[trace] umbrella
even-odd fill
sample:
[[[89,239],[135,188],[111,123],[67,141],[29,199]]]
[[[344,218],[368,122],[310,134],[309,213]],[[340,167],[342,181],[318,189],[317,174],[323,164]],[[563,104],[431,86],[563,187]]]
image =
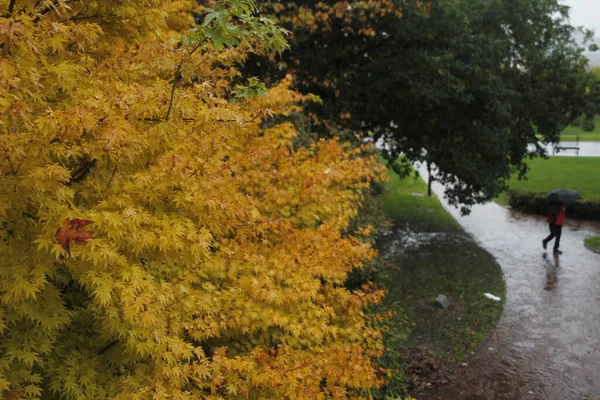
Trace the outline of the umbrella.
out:
[[[576,191],[571,189],[560,189],[556,189],[549,192],[547,196],[548,200],[552,202],[570,202],[578,200],[583,197]]]

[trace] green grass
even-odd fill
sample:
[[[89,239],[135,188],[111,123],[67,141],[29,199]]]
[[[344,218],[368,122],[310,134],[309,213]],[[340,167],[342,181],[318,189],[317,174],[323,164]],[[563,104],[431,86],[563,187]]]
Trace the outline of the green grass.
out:
[[[597,237],[590,237],[585,239],[584,244],[586,247],[595,252],[600,253],[600,236],[595,236]]]
[[[402,181],[392,175],[389,190],[385,198],[385,210],[398,230],[379,241],[378,246],[380,251],[379,268],[374,281],[388,293],[378,311],[383,312],[391,310],[397,314],[388,326],[390,330],[386,338],[385,366],[404,371],[405,375],[401,379],[396,376],[391,379],[388,389],[402,381],[415,394],[425,387],[426,382],[436,383],[448,376],[476,350],[496,324],[502,313],[503,302],[493,302],[482,295],[486,292],[494,293],[504,299],[505,289],[501,268],[490,254],[478,246],[443,207],[436,197],[414,196],[413,193],[426,194],[426,185],[422,179],[408,178]],[[407,231],[435,234],[428,242],[417,249],[408,249],[384,257],[394,240]],[[444,294],[453,304],[444,310],[433,307],[433,303],[438,294]],[[428,376],[416,373],[413,366],[424,364],[434,366]],[[385,394],[398,396],[399,392],[392,391]]]
[[[389,172],[390,180],[389,189],[384,199],[384,210],[390,219],[404,223],[408,223],[414,227],[418,227],[420,231],[426,232],[447,231],[460,230],[460,226],[452,216],[445,210],[436,196],[427,197],[427,186],[421,177],[410,177],[400,180],[395,173]]]
[[[561,141],[573,141],[577,140],[577,134],[579,137],[579,141],[600,141],[600,116],[595,116],[595,122],[596,126],[593,132],[584,132],[580,127],[576,126],[569,126],[562,132],[561,137]]]
[[[516,176],[511,179],[508,184],[511,189],[524,190],[538,192],[547,192],[556,188],[568,188],[577,190],[585,200],[593,200],[600,201],[600,187],[599,183],[600,165],[600,157],[563,157],[555,156],[548,159],[534,159],[527,162],[530,168],[526,180],[518,180]],[[507,193],[503,193],[495,200],[503,205],[508,205],[508,197]]]
[[[588,132],[576,133],[576,129],[582,130],[579,128],[573,128],[573,130],[566,130],[560,135],[560,139],[562,142],[567,141],[575,141],[579,140],[581,142],[591,142],[600,141],[600,132],[596,133],[597,132]]]

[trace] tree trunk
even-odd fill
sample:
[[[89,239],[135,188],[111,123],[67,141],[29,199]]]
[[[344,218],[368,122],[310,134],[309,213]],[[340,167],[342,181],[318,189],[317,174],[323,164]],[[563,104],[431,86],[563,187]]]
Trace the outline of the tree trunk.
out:
[[[431,187],[432,185],[433,178],[431,174],[431,169],[430,162],[427,162],[428,180],[428,197],[431,197],[432,193]]]

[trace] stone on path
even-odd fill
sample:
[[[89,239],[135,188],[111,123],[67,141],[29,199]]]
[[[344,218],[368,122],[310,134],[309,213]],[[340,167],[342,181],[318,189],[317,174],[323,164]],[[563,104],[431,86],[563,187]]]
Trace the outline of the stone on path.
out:
[[[439,295],[436,299],[434,304],[438,307],[444,309],[448,308],[450,306],[450,302],[446,296],[444,295]]]

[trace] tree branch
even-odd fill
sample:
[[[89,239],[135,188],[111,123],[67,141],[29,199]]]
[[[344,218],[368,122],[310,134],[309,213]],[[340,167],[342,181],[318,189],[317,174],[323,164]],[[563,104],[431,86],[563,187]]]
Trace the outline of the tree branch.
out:
[[[118,159],[115,164],[115,166],[111,176],[107,184],[105,191],[107,191],[109,188],[111,184],[117,170],[118,166]]]
[[[10,0],[9,6],[8,7],[6,15],[5,13],[5,18],[12,16],[14,9],[14,5],[15,7],[16,0]]]
[[[16,172],[14,167],[10,158],[11,157],[7,155],[6,158],[7,159],[9,164],[11,168],[12,174],[16,176]]]
[[[33,215],[27,212],[23,212],[23,216],[30,219],[35,221],[37,222],[39,221],[39,217]]]
[[[171,91],[168,108],[164,119],[166,121],[169,119],[173,104],[174,100],[174,96],[177,84],[180,78],[180,72],[184,62],[187,58],[191,56],[206,42],[206,37],[195,46],[192,51],[182,57],[182,59],[177,68],[174,75]]]
[[[322,360],[322,358],[311,361],[307,361],[297,366],[283,371],[285,373],[293,372],[293,371],[307,367],[313,365]]]
[[[260,116],[264,113],[262,112],[264,111],[260,110],[258,112],[249,119],[243,120],[240,121],[243,123],[249,123],[254,121]],[[238,122],[238,120],[234,119],[227,119],[217,118],[216,121],[219,122]]]
[[[57,9],[60,5],[61,4],[56,1],[54,1],[52,5],[48,6],[42,10],[37,14],[37,17],[32,21],[35,23],[39,22],[42,16],[52,11]],[[81,1],[82,0],[68,0],[63,3],[66,4],[73,3]]]
[[[89,12],[89,6],[87,5],[85,5],[78,13],[72,16],[61,21],[60,22],[60,23],[64,23],[68,21],[74,21],[78,19],[85,19],[82,17],[83,18],[78,18],[87,12],[88,10]]]
[[[81,166],[72,176],[69,182],[69,184],[75,183],[80,181],[84,179],[90,171],[93,166],[97,163],[97,162],[98,161],[95,159],[88,161],[85,165]]]
[[[101,355],[119,343],[119,339],[115,339],[102,348],[96,353],[99,355]]]

